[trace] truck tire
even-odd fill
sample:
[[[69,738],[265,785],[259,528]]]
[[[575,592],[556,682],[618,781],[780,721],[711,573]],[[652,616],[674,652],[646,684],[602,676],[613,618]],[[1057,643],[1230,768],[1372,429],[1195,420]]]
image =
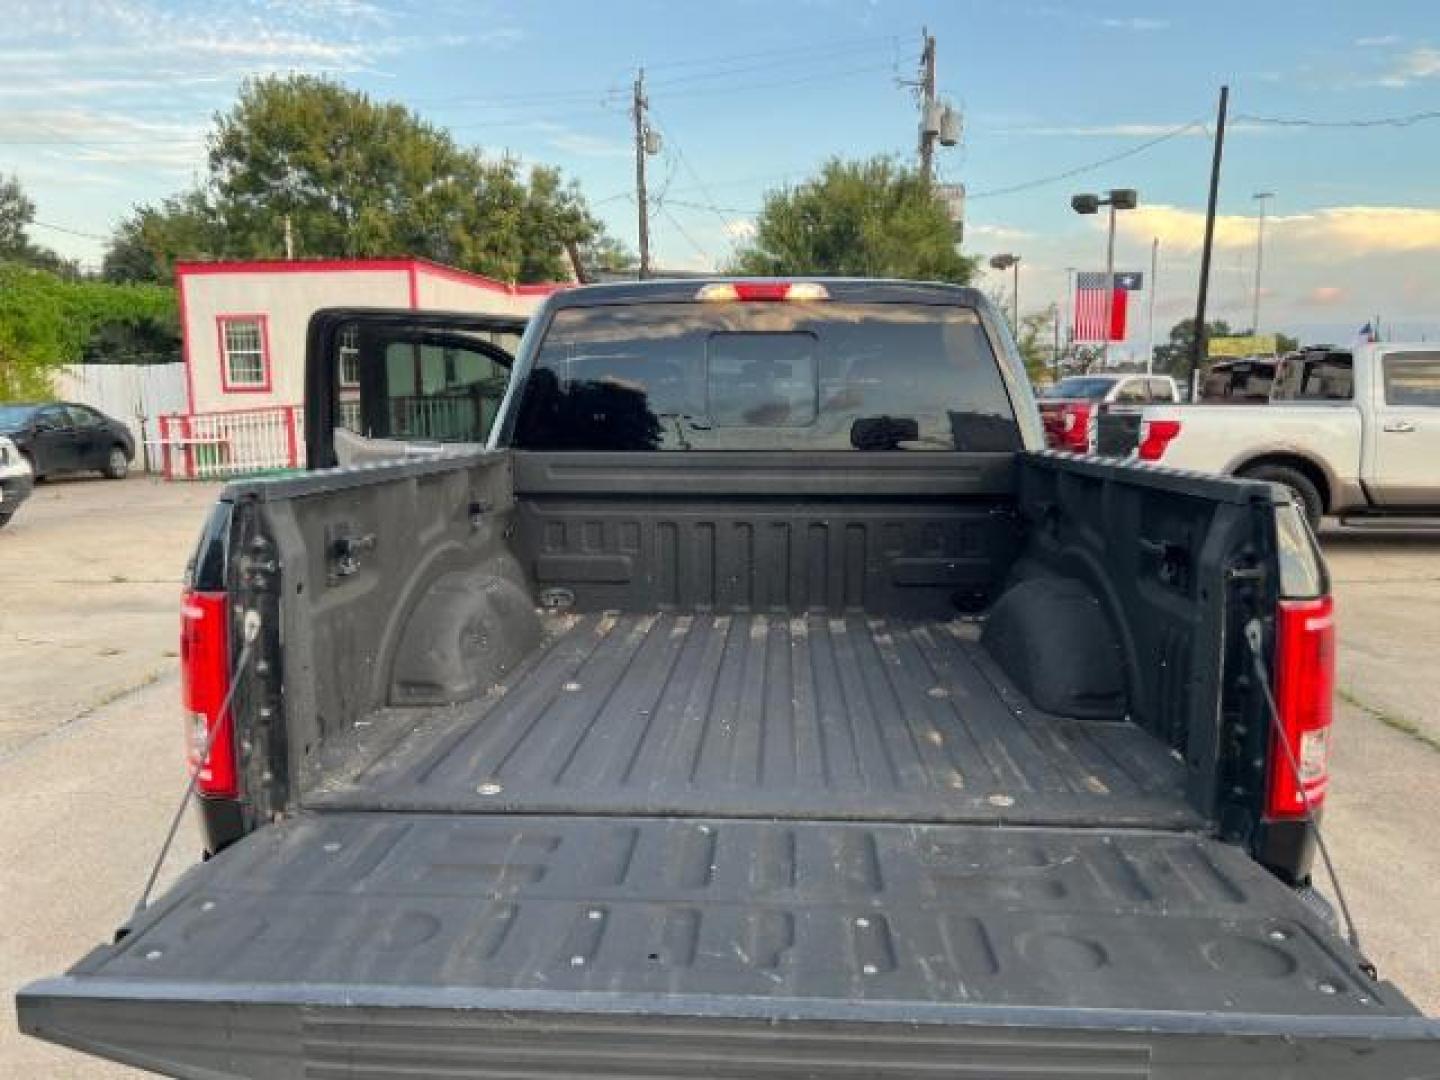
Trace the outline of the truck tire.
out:
[[[1240,474],[1243,478],[1266,481],[1279,484],[1287,488],[1301,508],[1312,530],[1318,531],[1324,511],[1323,500],[1314,482],[1299,470],[1283,465],[1259,465]]]
[[[5,525],[7,525],[13,515],[13,512],[9,512],[5,513],[0,513],[0,529],[3,529]]]
[[[105,468],[102,470],[105,477],[114,480],[120,480],[125,478],[128,472],[128,457],[123,447],[117,444],[110,449]]]

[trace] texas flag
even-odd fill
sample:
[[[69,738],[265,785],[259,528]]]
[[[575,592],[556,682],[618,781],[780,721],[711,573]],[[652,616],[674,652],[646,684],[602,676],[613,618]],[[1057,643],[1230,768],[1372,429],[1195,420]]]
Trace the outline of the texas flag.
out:
[[[1109,297],[1110,311],[1109,341],[1123,341],[1126,335],[1128,296],[1130,292],[1143,289],[1143,272],[1116,272],[1108,285],[1105,272],[1079,272],[1076,282],[1074,333],[1075,339],[1080,342],[1100,342],[1106,340],[1105,323],[1107,292]]]

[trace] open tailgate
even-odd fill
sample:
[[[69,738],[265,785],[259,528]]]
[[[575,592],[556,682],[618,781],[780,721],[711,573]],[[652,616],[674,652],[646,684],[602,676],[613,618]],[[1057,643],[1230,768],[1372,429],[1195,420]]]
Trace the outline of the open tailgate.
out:
[[[1205,838],[1162,833],[857,823],[319,813],[268,826],[190,873],[116,944],[99,947],[67,973],[19,992],[19,1020],[25,1032],[109,1058],[184,1077],[805,1077],[1283,1078],[1440,1077],[1440,1022],[1424,1019],[1393,986],[1368,980],[1350,949],[1292,893],[1235,849]]]

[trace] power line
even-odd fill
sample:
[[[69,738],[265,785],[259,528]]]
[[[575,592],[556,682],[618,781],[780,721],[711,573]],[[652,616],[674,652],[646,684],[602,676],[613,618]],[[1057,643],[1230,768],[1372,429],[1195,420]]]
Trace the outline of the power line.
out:
[[[663,70],[671,68],[726,63],[768,56],[792,56],[797,54],[808,55],[823,51],[827,52],[844,51],[848,46],[883,43],[893,45],[896,40],[893,36],[882,38],[866,36],[817,42],[804,45],[779,47],[746,53],[700,58],[695,57],[664,61],[646,66],[652,70]]]
[[[1380,118],[1329,120],[1289,117],[1270,117],[1247,114],[1236,114],[1235,120],[1271,126],[1338,129],[1343,128],[1376,128],[1383,127],[1404,128],[1423,122],[1440,119],[1440,109]]]
[[[716,266],[716,261],[711,255],[685,228],[663,203],[658,203],[657,208],[682,236],[711,267]]]
[[[108,242],[111,237],[61,226],[38,220],[32,220],[28,224],[37,226],[71,236]]]
[[[1195,129],[1204,127],[1204,121],[1196,120],[1115,154],[1057,173],[1004,187],[967,194],[967,201],[1013,194],[1070,178],[1137,155],[1151,148]]]

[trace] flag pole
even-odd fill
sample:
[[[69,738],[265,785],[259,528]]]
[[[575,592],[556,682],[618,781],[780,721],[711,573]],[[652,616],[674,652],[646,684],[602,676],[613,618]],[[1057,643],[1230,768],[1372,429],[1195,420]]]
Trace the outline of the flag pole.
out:
[[[1147,375],[1153,374],[1153,370],[1155,350],[1155,316],[1156,294],[1158,290],[1158,252],[1160,244],[1158,237],[1154,237],[1152,241],[1150,280],[1148,303],[1148,318],[1146,370]]]

